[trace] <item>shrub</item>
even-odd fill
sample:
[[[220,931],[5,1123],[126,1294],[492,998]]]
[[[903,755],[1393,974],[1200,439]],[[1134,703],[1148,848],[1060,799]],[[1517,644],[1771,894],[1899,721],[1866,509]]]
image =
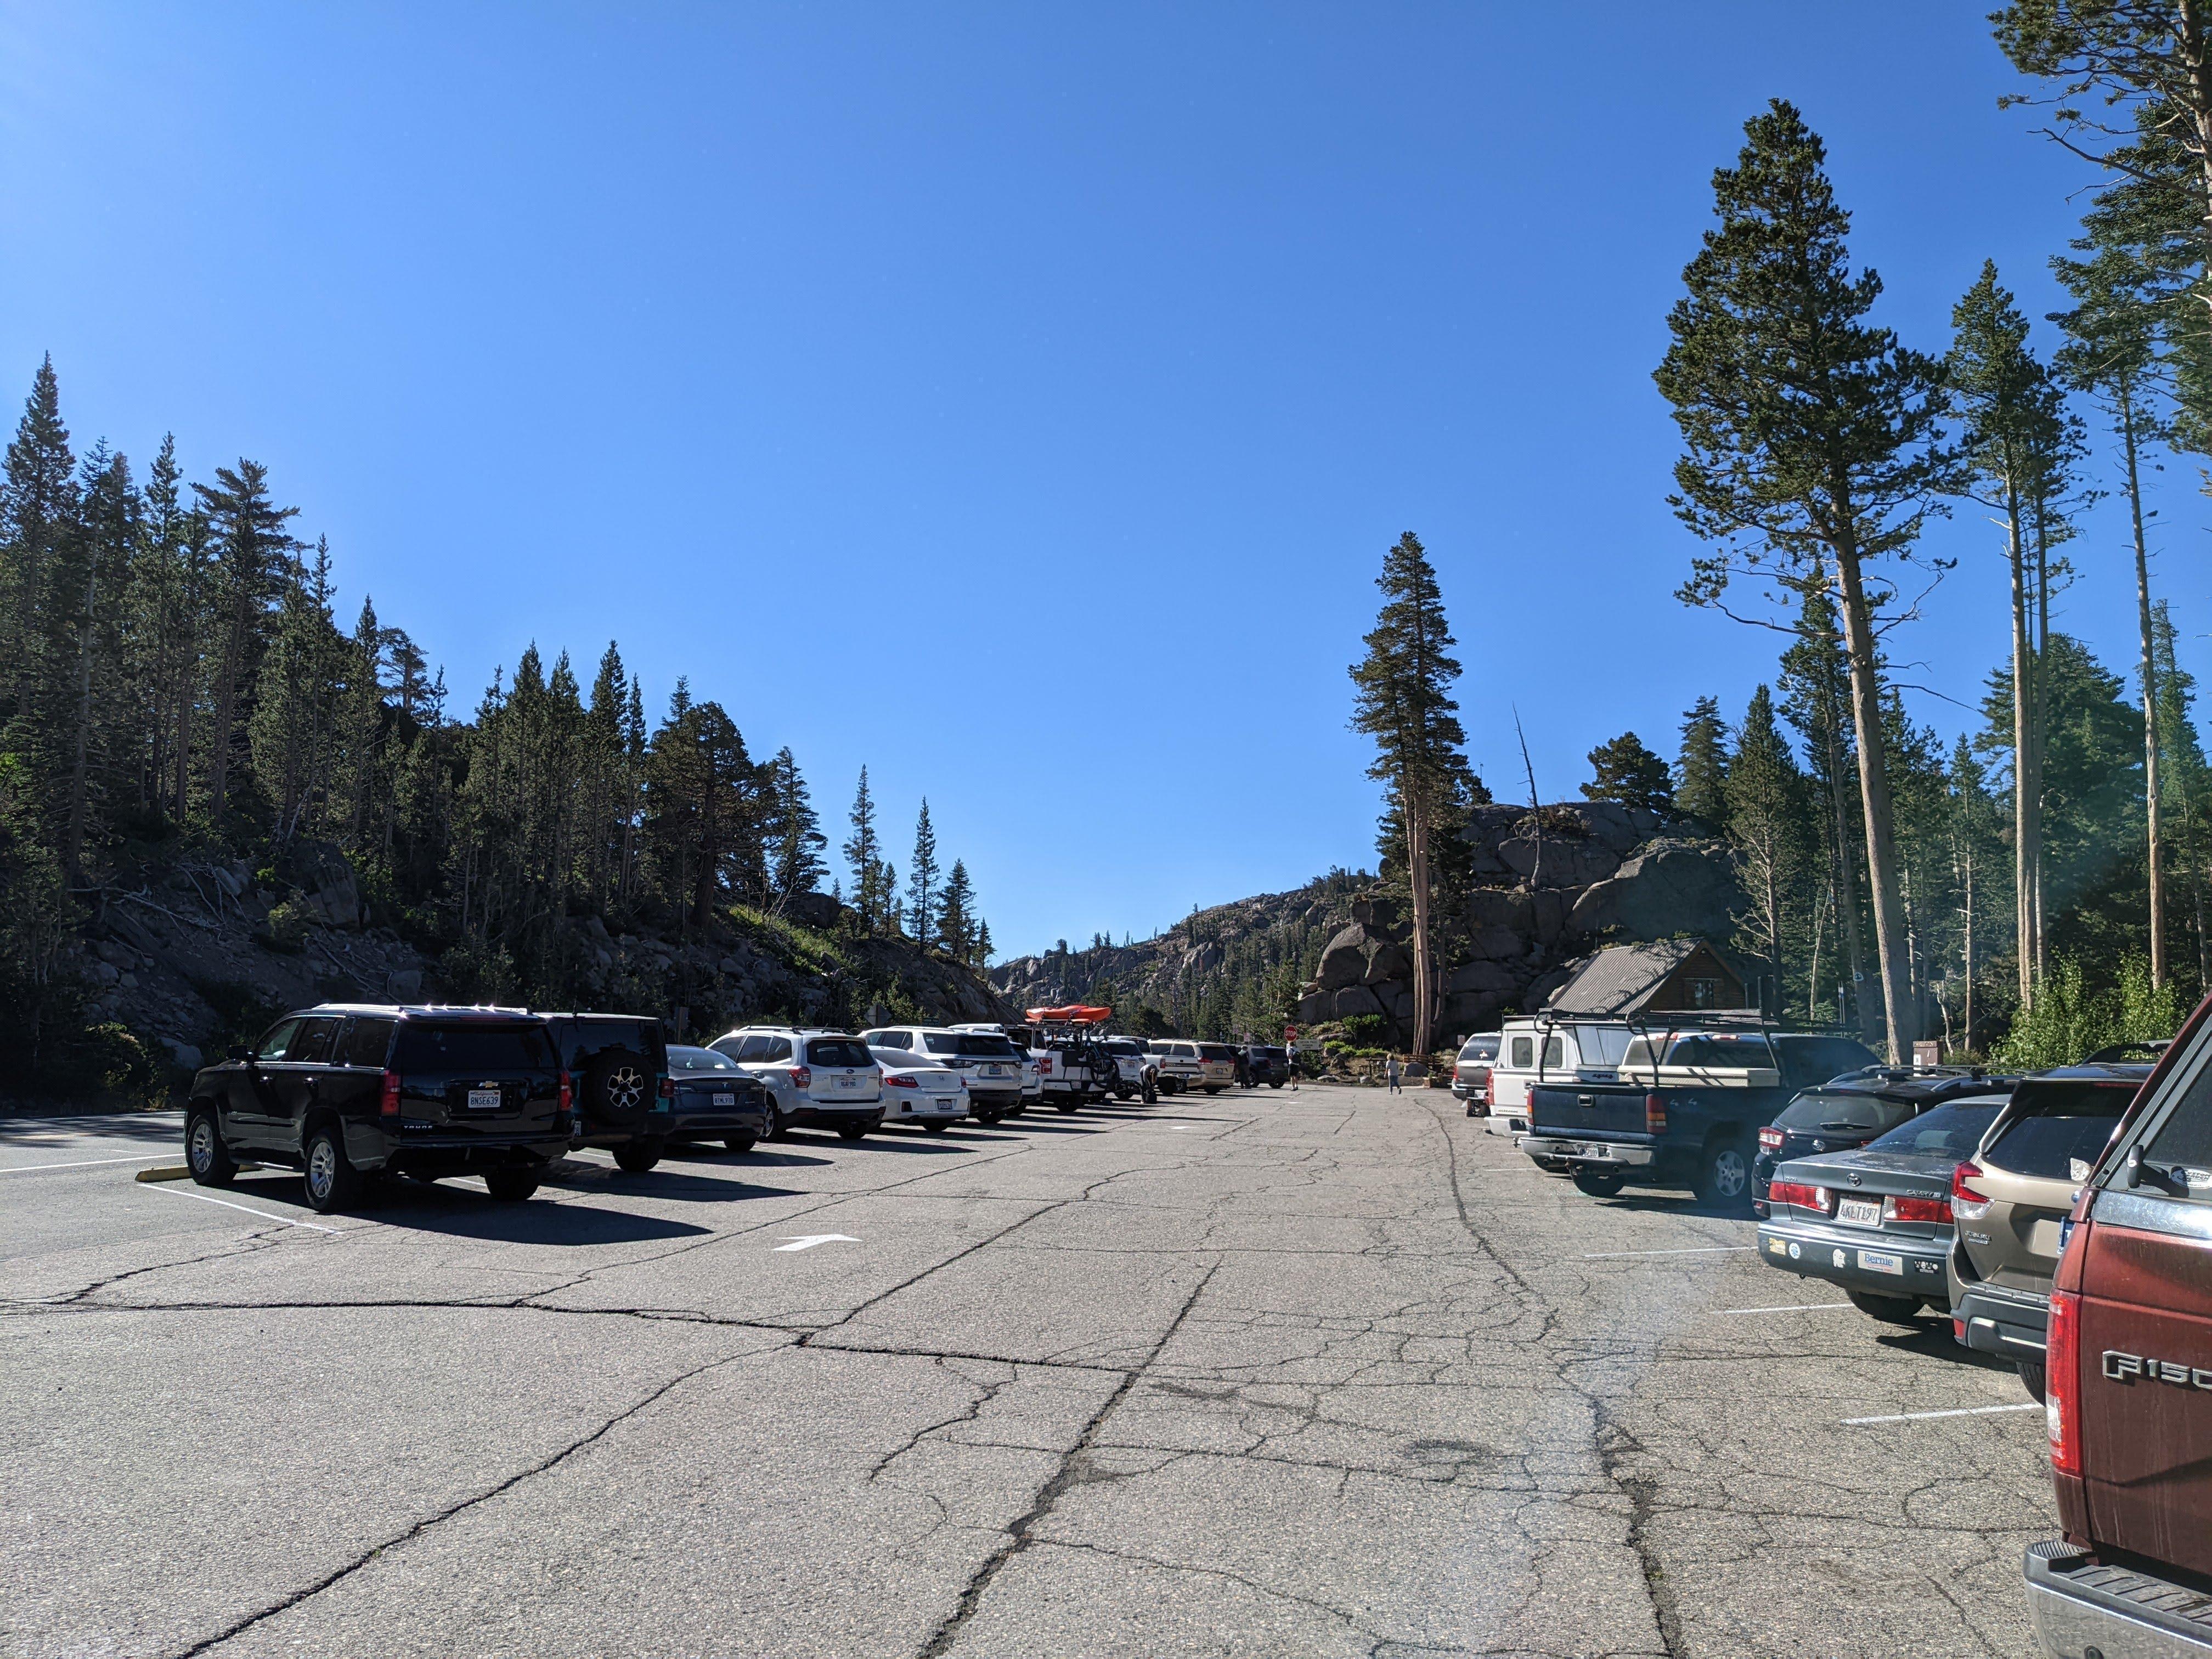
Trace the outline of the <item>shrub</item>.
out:
[[[313,920],[313,915],[301,897],[296,895],[284,899],[270,911],[267,925],[267,941],[272,948],[295,954],[304,949],[307,931]]]
[[[1341,1022],[1344,1036],[1356,1047],[1374,1048],[1382,1043],[1389,1035],[1389,1023],[1384,1016],[1376,1013],[1364,1013],[1349,1016]]]
[[[2174,1036],[2184,1013],[2173,987],[2152,988],[2147,958],[2133,954],[2123,961],[2117,985],[2100,991],[2087,990],[2081,963],[2069,958],[2054,962],[2033,1006],[2018,1012],[2009,1032],[1992,1050],[1992,1062],[2003,1067],[2035,1070],[2077,1062],[2096,1049],[2124,1042],[2154,1041]]]

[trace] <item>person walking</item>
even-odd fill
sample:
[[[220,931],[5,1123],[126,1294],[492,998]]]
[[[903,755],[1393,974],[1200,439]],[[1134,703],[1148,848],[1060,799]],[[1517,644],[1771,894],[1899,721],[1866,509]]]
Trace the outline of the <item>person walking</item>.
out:
[[[1401,1092],[1401,1072],[1397,1056],[1394,1053],[1389,1056],[1386,1068],[1388,1091],[1394,1094]]]

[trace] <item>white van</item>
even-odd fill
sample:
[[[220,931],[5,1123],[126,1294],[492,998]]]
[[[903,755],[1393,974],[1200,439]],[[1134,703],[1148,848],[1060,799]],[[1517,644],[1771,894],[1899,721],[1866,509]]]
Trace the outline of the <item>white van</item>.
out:
[[[1629,1026],[1622,1023],[1589,1020],[1556,1021],[1536,1016],[1510,1017],[1502,1021],[1498,1052],[1491,1071],[1489,1115],[1486,1127],[1491,1133],[1514,1134],[1528,1131],[1528,1094],[1530,1085],[1541,1079],[1612,1081],[1635,1036]]]

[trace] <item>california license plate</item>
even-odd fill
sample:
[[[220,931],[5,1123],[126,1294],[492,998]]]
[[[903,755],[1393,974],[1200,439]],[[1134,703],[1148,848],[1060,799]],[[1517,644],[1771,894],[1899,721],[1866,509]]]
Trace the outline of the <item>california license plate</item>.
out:
[[[1005,1075],[1002,1066],[996,1065],[986,1065],[981,1067],[981,1073],[986,1076],[996,1078]]]
[[[495,1110],[500,1109],[502,1103],[501,1091],[495,1088],[485,1089],[471,1089],[467,1091],[466,1104],[470,1110]]]
[[[713,1104],[719,1108],[734,1108],[737,1097],[733,1092],[718,1092],[712,1096]]]
[[[1904,1270],[1901,1257],[1893,1254],[1861,1250],[1858,1254],[1859,1265],[1863,1270],[1893,1275],[1901,1276]]]
[[[1880,1200],[1844,1196],[1839,1200],[1837,1218],[1839,1222],[1860,1225],[1877,1225],[1881,1224],[1881,1204]]]

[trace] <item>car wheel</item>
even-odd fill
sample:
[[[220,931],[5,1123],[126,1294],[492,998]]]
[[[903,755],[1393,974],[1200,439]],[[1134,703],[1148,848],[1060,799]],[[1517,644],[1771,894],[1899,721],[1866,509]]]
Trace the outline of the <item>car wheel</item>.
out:
[[[199,1184],[216,1187],[229,1186],[239,1170],[222,1139],[216,1113],[210,1109],[194,1112],[187,1121],[185,1134],[187,1164],[193,1180]]]
[[[783,1141],[788,1139],[791,1127],[788,1116],[772,1103],[769,1109],[767,1128],[764,1139],[773,1141]]]
[[[1270,1080],[1268,1086],[1279,1090],[1284,1086],[1282,1080],[1278,1079]]]
[[[612,1149],[615,1159],[619,1167],[626,1172],[641,1174],[652,1170],[661,1159],[665,1147],[659,1138],[635,1138]]]
[[[362,1182],[345,1155],[341,1133],[334,1127],[324,1126],[311,1131],[303,1151],[303,1182],[308,1204],[319,1213],[330,1213],[352,1205],[358,1197]]]
[[[1113,1091],[1114,1098],[1119,1103],[1126,1103],[1133,1097],[1133,1091],[1125,1087],[1116,1087]]]
[[[1225,1085],[1203,1085],[1203,1091],[1209,1096],[1216,1096],[1222,1092]]]
[[[1574,1183],[1580,1191],[1593,1197],[1611,1198],[1618,1195],[1624,1188],[1626,1182],[1625,1171],[1602,1171],[1584,1168],[1576,1168],[1572,1177]]]
[[[840,1125],[836,1132],[840,1138],[848,1140],[858,1140],[865,1137],[874,1126],[866,1121]]]
[[[535,1193],[539,1183],[536,1173],[521,1170],[503,1169],[487,1171],[484,1179],[490,1198],[498,1202],[517,1202],[527,1200]]]
[[[740,1155],[750,1152],[756,1145],[756,1137],[752,1135],[735,1135],[726,1138],[724,1145],[729,1152]]]
[[[2045,1403],[2045,1366],[2044,1361],[2021,1359],[2016,1362],[2016,1367],[2022,1383],[2034,1401],[2040,1405]]]
[[[1907,1327],[1916,1327],[1921,1322],[1922,1305],[1917,1299],[1846,1288],[1844,1294],[1854,1307],[1870,1316],[1884,1322]]]
[[[926,1134],[939,1135],[945,1133],[951,1127],[950,1120],[934,1120],[925,1122],[923,1126]]]
[[[1695,1194],[1701,1203],[1732,1210],[1747,1209],[1752,1198],[1750,1163],[1741,1142],[1729,1137],[1714,1141],[1704,1152],[1694,1185]]]
[[[1058,1104],[1056,1109],[1063,1115],[1072,1114],[1078,1110],[1082,1103],[1079,1101],[1072,1101]]]

